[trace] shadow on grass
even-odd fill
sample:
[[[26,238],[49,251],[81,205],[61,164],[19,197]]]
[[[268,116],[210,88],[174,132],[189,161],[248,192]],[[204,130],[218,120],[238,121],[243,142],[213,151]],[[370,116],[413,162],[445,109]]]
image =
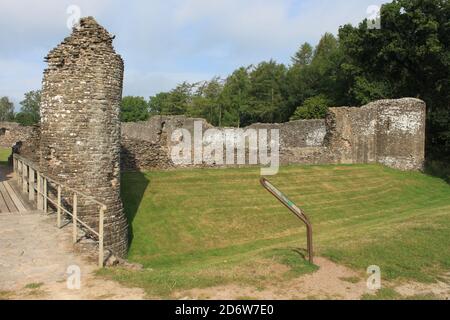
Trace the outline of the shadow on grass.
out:
[[[302,248],[292,248],[294,249],[290,249],[295,253],[298,254],[303,260],[308,261],[309,257],[308,252],[306,249]]]
[[[150,182],[143,172],[123,172],[122,174],[121,191],[121,195],[124,207],[124,210],[128,221],[129,227],[129,238],[128,242],[130,247],[134,237],[133,228],[133,221],[137,214],[139,207],[144,196],[145,190]]]
[[[427,160],[425,164],[425,174],[443,179],[444,180],[448,183],[450,184],[450,169],[449,162],[450,164],[450,159],[446,160]]]

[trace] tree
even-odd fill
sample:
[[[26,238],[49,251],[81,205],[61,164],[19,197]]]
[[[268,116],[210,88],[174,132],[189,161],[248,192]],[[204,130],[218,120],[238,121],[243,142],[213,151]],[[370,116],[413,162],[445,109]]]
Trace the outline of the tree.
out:
[[[325,95],[330,103],[337,105],[344,105],[347,101],[347,93],[348,87],[345,79],[341,75],[341,69],[344,62],[344,56],[340,47],[339,42],[332,34],[326,32],[322,37],[315,49],[310,63],[306,65],[295,64],[291,66],[287,74],[288,106],[291,115],[298,109],[297,107],[303,105],[307,99],[320,95]]]
[[[12,121],[14,118],[14,104],[10,101],[8,97],[5,96],[5,97],[0,98],[0,121]]]
[[[248,114],[251,106],[251,98],[250,94],[251,84],[249,75],[249,71],[252,66],[247,67],[241,67],[233,72],[226,80],[221,95],[221,101],[223,105],[222,119],[221,121],[222,125],[240,127],[243,122],[245,123],[245,115]]]
[[[35,91],[31,91],[26,93],[25,94],[24,100],[20,102],[21,106],[21,110],[19,114],[17,114],[17,121],[23,125],[30,125],[37,124],[40,120],[40,113],[41,93],[40,89]]]
[[[293,65],[303,66],[307,66],[308,65],[312,62],[313,54],[313,48],[309,43],[305,42],[295,54],[291,59]]]
[[[146,100],[142,97],[131,96],[123,97],[121,104],[121,112],[120,117],[122,122],[129,122],[144,121],[148,119],[149,115],[149,106]]]
[[[359,103],[379,97],[387,97],[396,98],[408,96],[422,98],[427,104],[427,156],[450,158],[450,114],[449,110],[450,92],[450,9],[450,0],[395,0],[390,3],[383,5],[381,11],[381,30],[370,30],[367,25],[367,21],[363,21],[357,28],[347,24],[339,30],[339,37],[346,57],[345,76],[348,80],[349,99]]]
[[[251,106],[245,116],[245,125],[257,122],[283,122],[289,119],[290,113],[287,102],[287,91],[286,82],[287,68],[282,64],[278,64],[273,60],[258,64],[249,74],[251,86],[250,89],[251,101]]]
[[[338,41],[334,35],[330,33],[325,33],[321,38],[319,42],[314,51],[313,59],[323,58],[325,59],[331,55],[337,49],[338,45]]]
[[[149,114],[152,115],[162,114],[163,110],[167,110],[169,109],[170,97],[170,93],[168,92],[162,92],[155,95],[156,96],[151,96],[148,103],[149,109]]]
[[[31,126],[36,124],[35,118],[32,114],[24,112],[20,112],[15,115],[15,122],[16,122],[24,126]]]
[[[187,111],[187,115],[194,117],[201,117],[206,119],[210,123],[217,126],[221,126],[222,112],[223,112],[222,108],[221,95],[223,89],[223,85],[219,77],[214,77],[212,80],[199,83],[196,85],[196,89],[194,93],[190,104],[188,104]]]
[[[330,102],[326,96],[322,95],[317,96],[313,97],[307,99],[302,106],[298,107],[294,114],[291,118],[291,120],[308,119],[322,119],[326,116]]]

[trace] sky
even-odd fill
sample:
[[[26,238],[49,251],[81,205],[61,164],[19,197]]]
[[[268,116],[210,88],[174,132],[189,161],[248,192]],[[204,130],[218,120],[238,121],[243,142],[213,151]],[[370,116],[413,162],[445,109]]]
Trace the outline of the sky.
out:
[[[165,0],[0,0],[0,96],[9,96],[18,111],[25,92],[40,89],[43,71],[46,66],[43,57],[71,33],[68,24],[78,16],[92,16],[111,33],[115,35],[114,46],[125,62],[124,86],[123,94],[148,97],[162,91],[167,91],[184,81],[192,82],[211,79],[215,76],[225,77],[238,67],[273,59],[281,63],[290,64],[290,58],[303,42],[316,44],[325,32],[337,33],[339,26],[349,23],[355,25],[369,16],[368,7],[383,4],[385,0]]]

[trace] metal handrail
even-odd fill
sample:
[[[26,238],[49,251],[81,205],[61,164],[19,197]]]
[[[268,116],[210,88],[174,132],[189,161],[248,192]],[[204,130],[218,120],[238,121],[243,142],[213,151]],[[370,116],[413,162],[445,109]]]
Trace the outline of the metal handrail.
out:
[[[310,263],[313,263],[313,251],[312,230],[312,226],[307,216],[302,209],[297,206],[280,191],[270,182],[265,178],[261,178],[260,181],[261,185],[268,191],[301,220],[306,226],[307,230],[307,244],[309,260]]]
[[[13,154],[13,162],[14,172],[19,181],[19,185],[22,185],[23,192],[28,193],[30,202],[36,199],[34,192],[36,192],[37,207],[47,213],[48,201],[55,206],[57,210],[57,226],[61,229],[61,213],[63,212],[72,217],[73,229],[73,243],[78,242],[77,224],[81,225],[98,237],[99,249],[99,258],[98,263],[100,267],[104,267],[104,216],[107,206],[93,197],[81,192],[43,174],[38,170],[36,165],[30,161],[17,154]],[[84,197],[89,201],[100,205],[99,216],[99,228],[98,232],[80,219],[77,215],[78,199],[78,195]],[[71,212],[62,205],[62,189],[67,190],[73,194],[73,211]],[[49,182],[53,183],[57,189],[57,201],[52,200],[48,195],[47,184]],[[37,176],[37,184],[34,180],[34,172]],[[24,165],[26,169],[24,172]]]

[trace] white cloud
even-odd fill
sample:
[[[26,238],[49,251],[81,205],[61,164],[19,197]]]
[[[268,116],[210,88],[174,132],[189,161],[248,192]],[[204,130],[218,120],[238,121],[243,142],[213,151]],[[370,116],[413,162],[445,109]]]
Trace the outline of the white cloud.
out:
[[[2,17],[0,21],[0,59],[5,67],[11,60],[18,72],[0,70],[0,93],[15,96],[28,90],[40,87],[40,79],[44,66],[42,60],[46,53],[64,39],[70,33],[65,24],[68,17],[66,10],[69,5],[78,5],[83,16],[92,15],[112,33],[117,36],[114,45],[125,61],[125,93],[147,96],[160,90],[165,90],[184,80],[193,81],[210,78],[215,75],[225,76],[239,66],[256,63],[273,58],[280,62],[288,63],[290,57],[303,41],[317,42],[320,36],[327,31],[336,32],[339,26],[348,22],[356,23],[367,16],[366,10],[369,5],[380,4],[382,0],[170,0],[133,1],[119,0],[40,0],[0,1],[0,10]]]

